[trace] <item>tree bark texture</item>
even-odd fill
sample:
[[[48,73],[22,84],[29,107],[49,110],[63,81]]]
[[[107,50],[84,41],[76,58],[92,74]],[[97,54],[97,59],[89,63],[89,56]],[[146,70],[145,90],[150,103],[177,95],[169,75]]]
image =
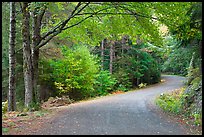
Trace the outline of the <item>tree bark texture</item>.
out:
[[[24,75],[25,93],[25,106],[28,107],[30,106],[28,105],[32,102],[33,96],[33,74],[32,57],[31,53],[30,36],[30,24],[29,22],[30,16],[28,8],[28,2],[23,2],[23,6],[22,10],[23,14],[22,31],[23,41],[23,65]]]
[[[39,72],[37,71],[39,71],[38,67],[39,57],[39,49],[35,49],[36,46],[40,43],[41,39],[40,33],[41,29],[41,23],[42,17],[44,13],[44,12],[40,14],[37,15],[35,11],[33,13],[33,29],[32,46],[32,54],[33,76],[33,86],[34,90],[33,97],[35,102],[40,102],[40,95],[37,87],[38,85],[38,76]]]
[[[102,40],[101,45],[101,68],[103,71],[104,67],[104,40]]]
[[[15,81],[15,63],[16,65],[15,60],[15,42],[16,26],[16,11],[15,2],[10,2],[10,28],[9,45],[9,83],[8,100],[8,111],[15,111],[16,109],[16,101],[15,84],[16,84]]]
[[[115,42],[111,42],[110,45],[110,59],[109,70],[112,75],[113,69],[113,43]]]

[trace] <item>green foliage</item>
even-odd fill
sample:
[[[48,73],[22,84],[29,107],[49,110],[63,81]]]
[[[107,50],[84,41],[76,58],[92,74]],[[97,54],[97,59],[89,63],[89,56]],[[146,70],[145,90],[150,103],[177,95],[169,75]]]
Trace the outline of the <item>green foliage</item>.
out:
[[[10,130],[7,128],[2,127],[2,132],[8,132]]]
[[[47,109],[46,111],[42,110],[40,111],[35,111],[34,113],[36,117],[41,117],[48,113]]]
[[[141,82],[144,82],[148,84],[152,84],[156,83],[160,81],[160,75],[161,77],[159,66],[157,62],[151,55],[152,54],[150,54],[146,52],[143,52],[141,53],[142,57],[140,60],[141,63],[140,63],[143,68],[142,69],[141,73],[144,74],[140,79],[141,79]]]
[[[196,42],[202,40],[202,31],[201,33],[202,27],[202,3],[200,2],[195,2],[191,4],[190,7],[185,14],[187,17],[188,15],[188,19],[183,21],[183,23],[182,23],[178,26],[172,30],[170,30],[171,33],[175,35],[175,37],[181,41],[181,46],[185,46],[190,43],[192,43],[192,41]]]
[[[2,114],[5,114],[7,112],[8,106],[8,100],[4,101],[6,102],[2,102]]]
[[[119,90],[126,91],[133,87],[138,86],[141,82],[145,83],[150,84],[156,83],[160,81],[160,71],[158,63],[152,56],[152,54],[145,50],[148,45],[143,43],[139,45],[132,45],[131,40],[129,39],[126,44],[126,48],[122,47],[122,45],[119,41],[115,41],[114,49],[114,53],[115,55],[113,61],[113,76],[116,78],[117,82],[115,86],[115,89]],[[109,44],[105,44],[104,57],[103,63],[103,67],[105,70],[109,70],[110,62],[110,52],[109,54],[110,49],[107,45]],[[100,58],[101,54],[99,47],[95,47],[95,54],[97,54]]]
[[[187,15],[188,10],[190,9],[193,2],[158,2],[154,3],[153,1],[152,6],[153,7],[156,9],[154,13],[160,20],[162,23],[167,25],[169,29],[174,29],[190,19],[189,16],[190,15]]]
[[[124,91],[128,91],[132,86],[131,80],[128,73],[125,69],[120,68],[120,69],[113,74],[113,76],[117,81],[115,85],[115,89],[118,90]]]
[[[24,100],[23,100],[16,102],[16,111],[21,112],[22,112],[25,106],[24,104]]]
[[[97,76],[97,77],[95,81],[94,87],[94,91],[92,92],[92,96],[100,96],[107,95],[112,89],[113,91],[114,86],[116,83],[117,82],[115,78],[112,77],[114,76],[111,76],[110,72],[105,70],[106,71],[101,70]]]
[[[146,87],[147,83],[141,83],[137,86],[139,86],[139,88],[143,88]]]
[[[137,49],[138,48],[134,47],[132,53],[133,56],[131,60],[130,58],[131,64],[128,69],[129,70],[129,74],[133,74],[131,75],[130,75],[132,80],[133,79],[135,78],[139,79],[139,83],[143,82],[144,83],[151,84],[156,83],[160,81],[160,70],[158,64],[154,58],[152,57],[151,53],[149,53],[145,51],[142,50],[144,50],[146,45],[144,43],[142,46]],[[128,60],[127,61],[128,63]],[[134,86],[134,83],[133,84]]]
[[[158,27],[162,24],[166,24],[169,28],[174,29],[180,25],[184,23],[184,20],[190,20],[189,15],[186,14],[190,8],[192,4],[191,2],[182,3],[174,2],[169,3],[151,2],[150,3],[144,2],[140,3],[140,2],[117,3],[113,3],[105,2],[107,3],[94,4],[90,3],[88,7],[83,10],[81,16],[75,16],[69,20],[69,26],[73,26],[78,23],[82,22],[76,26],[78,27],[72,27],[58,35],[62,38],[66,38],[72,41],[76,42],[80,42],[92,45],[99,45],[99,43],[105,37],[112,40],[119,39],[122,35],[127,34],[131,37],[135,45],[136,37],[139,33],[144,42],[149,42],[153,43],[158,46],[162,45],[162,37],[159,31]],[[49,4],[48,8],[51,14],[51,19],[53,23],[48,23],[52,25],[50,26],[57,25],[61,20],[65,20],[66,11],[70,11],[70,9],[73,9],[76,4],[71,3],[67,4],[59,3],[55,3]],[[93,13],[96,13],[88,19],[84,19]],[[83,13],[87,13],[85,17]],[[139,13],[136,17],[135,13]],[[46,30],[50,30],[47,27]]]
[[[83,46],[79,46],[75,45],[73,49],[63,46],[61,47],[63,56],[63,58],[59,59],[50,60],[50,66],[52,70],[52,73],[50,77],[55,83],[55,85],[61,95],[62,94],[67,93],[72,91],[76,92],[80,92],[83,96],[87,97],[92,90],[93,92],[93,87],[97,72],[98,72],[98,67],[96,59],[93,55],[91,55],[87,47]]]
[[[202,125],[202,89],[201,80],[200,78],[196,78],[193,85],[191,87],[183,88],[176,90],[169,94],[161,94],[156,100],[156,104],[165,111],[180,115],[184,118],[187,119],[188,119],[193,122],[193,124],[197,126]]]
[[[194,124],[198,126],[201,125],[202,127],[202,113],[198,113],[196,112],[190,115],[194,118]]]
[[[181,112],[181,105],[182,105],[179,99],[171,95],[167,94],[163,94],[162,96],[161,94],[159,98],[157,98],[156,103],[158,105],[165,111],[171,112],[176,114],[180,114],[178,113]]]
[[[198,68],[188,68],[188,71],[186,84],[188,85],[192,84],[192,83],[195,78],[199,78],[199,77],[201,74],[201,70]]]
[[[40,103],[36,102],[31,102],[28,107],[28,109],[27,107],[28,111],[36,111],[41,109]]]
[[[185,76],[186,74],[187,76],[187,69],[189,65],[190,61],[191,58],[189,58],[192,54],[192,50],[189,48],[182,48],[182,47],[178,49],[174,49],[170,55],[169,56],[169,57],[164,63],[162,67],[162,71],[165,72],[172,72],[173,74],[177,74]]]

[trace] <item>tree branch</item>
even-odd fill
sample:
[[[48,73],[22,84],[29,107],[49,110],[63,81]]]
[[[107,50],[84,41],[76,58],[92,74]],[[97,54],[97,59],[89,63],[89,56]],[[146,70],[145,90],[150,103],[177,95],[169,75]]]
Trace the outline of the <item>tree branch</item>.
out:
[[[84,9],[91,3],[89,2],[87,3],[85,3],[87,4],[83,7],[74,15],[73,16],[77,15],[79,13]]]
[[[70,16],[69,15],[68,19],[57,24],[52,30],[48,32],[43,36],[42,37],[42,41],[44,39],[53,33],[57,31],[57,29],[61,27],[61,25],[62,27],[64,23],[66,26],[66,24],[73,16],[73,15],[76,11],[81,5],[81,3],[80,1],[72,12]]]
[[[91,3],[89,1],[85,6],[81,8],[78,12],[74,14],[74,12],[71,13],[75,15],[70,15],[70,17],[66,20],[60,23],[56,26],[55,27],[52,31],[48,32],[45,36],[42,37],[42,40],[45,40],[40,42],[38,46],[36,46],[34,50],[36,50],[40,48],[50,41],[54,36],[58,35],[62,31],[75,26],[81,23],[87,19],[91,17],[101,11],[108,9],[109,8],[102,9],[94,13],[93,13],[89,16],[88,16],[80,21],[70,26],[66,27],[65,27],[69,20],[74,17],[78,15],[79,15],[80,12],[86,7]],[[75,12],[76,10],[78,8],[75,8]]]
[[[68,18],[62,22],[61,22],[55,26],[52,30],[48,32],[42,37],[42,41],[40,42],[38,46],[35,47],[35,51],[36,50],[40,48],[50,41],[52,38],[62,32],[62,31],[72,27],[76,26],[81,23],[88,19],[89,18],[94,16],[95,15],[134,15],[135,17],[139,16],[147,18],[151,18],[157,20],[159,19],[152,17],[151,17],[144,15],[133,12],[135,11],[130,10],[127,8],[120,5],[116,5],[119,7],[125,10],[126,11],[128,11],[128,13],[111,13],[100,13],[101,11],[106,10],[113,7],[107,7],[105,8],[92,13],[79,13],[83,10],[90,4],[90,2],[86,3],[80,10],[79,8],[81,4],[80,2],[79,2]],[[77,16],[81,16],[82,15],[89,15],[80,21],[70,26],[65,27],[66,25],[70,20],[71,19]],[[76,10],[79,9],[78,11]]]
[[[40,48],[46,44],[55,36],[59,34],[62,30],[57,30],[59,31],[56,31],[50,35],[49,34],[49,38],[48,36],[47,39],[43,41],[42,39],[41,43],[37,46],[35,46],[34,51],[38,50]]]
[[[133,11],[123,6],[119,5],[118,6],[125,10],[129,12],[136,17],[137,20],[137,16],[144,17],[144,18],[148,18],[156,20],[160,20],[159,19],[154,17],[140,14]]]
[[[52,36],[51,34],[48,38],[35,48],[35,50],[39,49],[40,48],[50,41],[51,39],[60,33],[64,30],[65,30],[72,27],[76,26],[81,23],[87,19],[91,17],[93,17],[93,15],[89,15],[91,16],[88,16],[82,20],[72,25],[65,28],[59,30],[53,33],[52,32]]]
[[[87,19],[91,17],[93,17],[93,13],[92,15],[88,16],[80,21],[70,26],[68,26],[62,29],[62,30],[66,30],[67,29],[75,26],[81,23]]]

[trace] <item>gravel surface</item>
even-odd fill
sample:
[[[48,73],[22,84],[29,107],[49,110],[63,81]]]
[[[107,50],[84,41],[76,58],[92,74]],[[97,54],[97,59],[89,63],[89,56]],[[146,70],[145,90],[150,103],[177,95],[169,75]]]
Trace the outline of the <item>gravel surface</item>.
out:
[[[138,90],[127,92],[123,94],[118,94],[99,98],[87,101],[76,103],[71,104],[65,107],[63,107],[63,111],[60,111],[55,117],[44,123],[44,124],[39,130],[31,134],[48,135],[183,135],[190,134],[184,125],[177,123],[174,118],[170,117],[162,112],[154,103],[155,97],[165,92],[170,92],[175,89],[182,87],[184,85],[183,81],[184,77],[177,76],[163,75],[162,78],[165,82],[157,84]]]

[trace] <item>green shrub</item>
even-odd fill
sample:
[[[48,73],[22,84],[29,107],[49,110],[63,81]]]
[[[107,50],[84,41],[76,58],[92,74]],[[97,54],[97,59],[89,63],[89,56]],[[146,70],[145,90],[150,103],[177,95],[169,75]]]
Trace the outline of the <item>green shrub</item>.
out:
[[[4,101],[6,102],[2,102],[2,114],[5,114],[7,112],[8,106],[8,100]]]
[[[37,111],[41,109],[40,103],[36,102],[38,103],[34,102],[31,102],[28,107],[28,110],[31,111]]]
[[[139,86],[139,88],[143,88],[146,87],[147,83],[141,83],[137,86]]]
[[[197,54],[198,51],[197,50],[196,52],[198,46],[195,48],[189,47],[191,48],[185,47],[186,48],[182,47],[178,48],[173,50],[172,51],[168,58],[164,63],[162,66],[162,72],[169,72],[173,74],[182,75],[184,76],[187,75],[189,66],[193,52],[196,51],[195,57],[194,63],[196,64],[200,64],[197,62],[199,62],[199,58]]]
[[[24,107],[25,107],[24,102],[23,100],[21,101],[16,102],[16,111],[20,111],[19,112],[23,111]]]
[[[166,111],[178,114],[181,110],[181,104],[180,100],[171,95],[167,94],[162,94],[164,95],[160,95],[160,97],[156,99],[156,104],[160,106],[164,111]]]
[[[190,115],[194,118],[194,124],[198,126],[201,125],[202,125],[202,113],[198,113],[196,112]]]
[[[125,87],[127,86],[120,84],[119,84],[117,88],[117,90],[122,91],[128,91],[130,89]]]
[[[141,83],[153,84],[159,82],[160,80],[160,75],[161,77],[159,66],[157,62],[152,56],[150,53],[143,51],[140,49],[134,49],[132,54],[134,55],[125,62],[129,62],[130,60],[130,66],[126,66],[129,68],[127,68],[129,75],[129,77],[132,81],[132,85],[134,86],[138,86],[138,84]],[[134,79],[139,79],[139,83],[138,82],[135,82]]]
[[[116,85],[117,80],[111,76],[110,72],[105,70],[102,70],[102,72],[101,70],[97,76],[97,78],[94,85],[94,91],[92,92],[92,96],[97,96],[106,95],[112,90],[113,90],[115,83]]]
[[[77,46],[77,45],[73,47],[75,48],[69,48],[65,46],[61,46],[63,57],[64,58],[54,59],[50,60],[49,62],[51,69],[52,72],[48,78],[48,79],[52,79],[53,82],[54,80],[54,84],[60,95],[61,94],[69,94],[69,92],[80,92],[81,96],[86,97],[90,96],[90,92],[94,91],[93,90],[93,87],[99,67],[96,60],[95,56],[91,55],[87,47],[85,46]]]
[[[128,72],[124,69],[120,68],[122,69],[119,69],[118,71],[113,74],[113,76],[117,81],[115,85],[115,88],[116,90],[127,91],[132,87],[132,83]]]

